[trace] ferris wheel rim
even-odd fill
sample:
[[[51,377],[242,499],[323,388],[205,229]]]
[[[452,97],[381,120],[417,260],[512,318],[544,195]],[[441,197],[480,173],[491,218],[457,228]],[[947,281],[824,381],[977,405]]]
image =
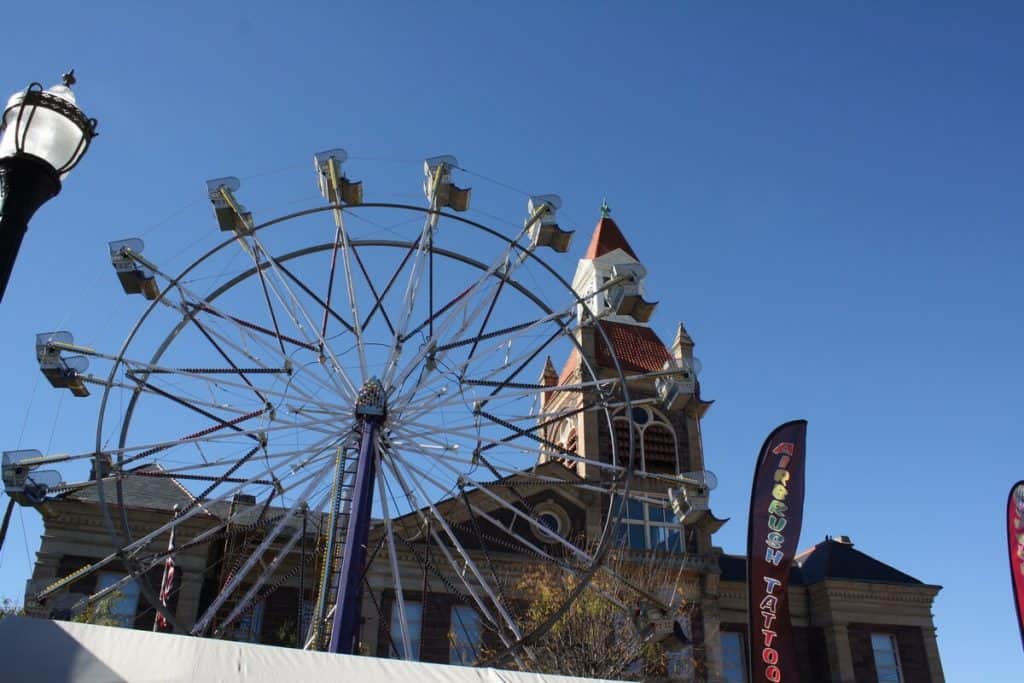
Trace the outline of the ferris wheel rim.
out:
[[[576,298],[575,304],[589,309],[587,303],[579,297],[566,280],[543,259],[505,235],[481,223],[456,215],[419,206],[393,203],[366,203],[356,208],[385,208],[411,210],[427,214],[435,213],[455,221],[483,230],[539,263]],[[540,632],[550,626],[587,585],[610,546],[612,526],[617,523],[618,515],[606,515],[601,540],[590,567],[574,594],[552,618],[518,639],[504,654],[527,644]],[[231,237],[208,251],[171,280],[161,294],[161,299],[171,292],[190,273],[208,258],[228,247],[236,238]],[[161,301],[152,302],[133,327],[122,345],[108,379],[113,379],[138,331]],[[212,301],[247,279],[270,266],[252,266],[203,297],[201,301]],[[254,227],[253,232],[299,217],[346,207],[329,204],[281,216]],[[294,250],[273,260],[281,263],[332,248],[331,242]],[[483,271],[486,264],[453,251],[431,246],[431,253],[455,259]],[[406,248],[416,245],[410,241],[361,239],[352,241],[354,246],[384,246]],[[157,362],[188,322],[186,316],[161,343],[150,361]],[[111,390],[110,384],[104,390],[97,426],[97,461],[101,455],[102,427]],[[508,283],[548,314],[556,312],[527,288],[510,277]],[[118,445],[123,449],[127,440],[127,430],[138,399],[144,392],[133,393],[130,406],[123,416],[122,432]],[[612,358],[624,401],[628,405],[630,400],[627,378],[614,352]],[[628,491],[633,473],[633,430],[629,429],[629,451],[623,491]],[[123,496],[120,477],[116,481],[118,502],[124,515]],[[99,495],[106,516],[108,507],[101,485]],[[607,336],[598,324],[596,329],[608,345]],[[613,463],[622,456],[614,451],[617,446],[613,443]],[[564,331],[570,327],[564,322],[555,321]],[[108,531],[113,537],[112,520],[105,520],[108,524]],[[572,335],[567,335],[579,350],[580,344]],[[589,368],[592,376],[597,377],[596,368]],[[631,421],[630,413],[626,410],[626,418]],[[129,527],[124,519],[126,533]],[[143,584],[140,573],[138,583]]]

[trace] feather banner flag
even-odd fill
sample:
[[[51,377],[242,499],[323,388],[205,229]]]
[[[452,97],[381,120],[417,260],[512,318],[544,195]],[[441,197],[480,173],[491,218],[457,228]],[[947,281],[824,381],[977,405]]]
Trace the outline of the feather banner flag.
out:
[[[747,546],[747,581],[749,632],[748,643],[751,683],[795,683],[800,679],[795,655],[788,597],[789,571],[796,552],[802,522],[805,474],[806,420],[795,420],[777,427],[764,442],[756,466],[752,487]]]
[[[1011,489],[1008,497],[1007,510],[1007,534],[1012,588],[1014,592],[1014,599],[1022,641],[1024,647],[1024,481],[1019,481]]]

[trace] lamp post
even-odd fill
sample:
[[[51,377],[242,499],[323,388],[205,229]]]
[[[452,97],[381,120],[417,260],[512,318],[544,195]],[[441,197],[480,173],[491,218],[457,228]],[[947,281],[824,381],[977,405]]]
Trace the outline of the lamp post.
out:
[[[90,141],[96,134],[96,120],[88,118],[76,105],[75,96],[69,87],[76,82],[73,70],[63,76],[62,83],[44,91],[40,83],[33,83],[25,90],[11,95],[0,123],[0,302],[3,296],[29,221],[39,207],[60,192],[62,179],[73,169],[88,149]]]

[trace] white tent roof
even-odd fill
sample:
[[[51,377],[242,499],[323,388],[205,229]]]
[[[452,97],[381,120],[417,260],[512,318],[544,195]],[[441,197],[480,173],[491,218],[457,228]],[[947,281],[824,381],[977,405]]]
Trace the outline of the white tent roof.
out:
[[[283,683],[320,681],[362,683],[577,683],[594,679],[524,673],[485,668],[471,668],[366,657],[310,652],[289,648],[259,645],[24,617],[7,617],[0,621],[0,680],[38,683],[54,681],[102,683],[111,682],[154,683],[206,681],[260,683]]]

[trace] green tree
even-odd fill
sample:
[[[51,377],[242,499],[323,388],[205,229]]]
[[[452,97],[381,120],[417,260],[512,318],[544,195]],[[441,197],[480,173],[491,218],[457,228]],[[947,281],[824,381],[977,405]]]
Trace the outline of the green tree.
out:
[[[609,552],[603,567],[560,619],[530,647],[529,659],[524,662],[525,668],[538,672],[626,680],[647,680],[667,677],[671,652],[691,652],[673,636],[672,623],[678,620],[686,622],[693,606],[683,598],[679,581],[681,564],[679,555],[636,553],[622,548]],[[539,565],[526,570],[515,585],[518,596],[529,596],[518,604],[525,632],[543,623],[560,607],[578,584],[564,580],[564,574],[549,566]]]
[[[83,623],[106,626],[124,626],[123,616],[117,614],[115,610],[117,603],[125,596],[119,591],[115,591],[92,604],[87,604],[79,613],[72,617],[71,621],[78,623]]]
[[[24,609],[16,604],[11,598],[3,598],[0,602],[0,620],[8,616],[24,616]]]

